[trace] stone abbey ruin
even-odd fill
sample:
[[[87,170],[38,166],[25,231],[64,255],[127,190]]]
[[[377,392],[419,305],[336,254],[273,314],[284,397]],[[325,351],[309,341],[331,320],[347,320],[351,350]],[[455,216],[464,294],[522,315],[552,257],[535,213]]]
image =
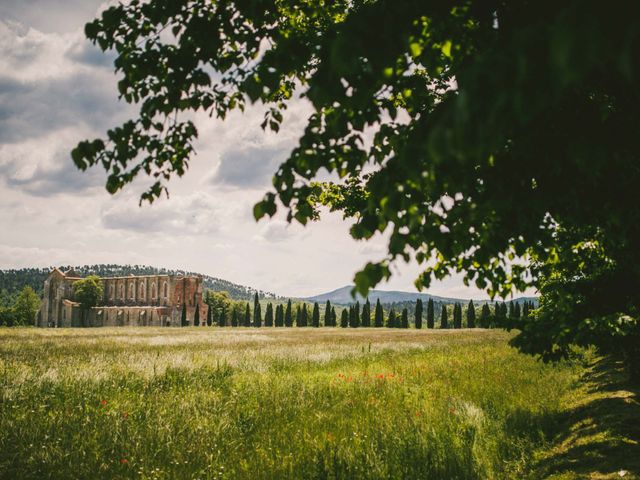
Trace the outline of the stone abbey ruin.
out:
[[[89,327],[112,326],[174,326],[193,325],[196,318],[205,319],[207,314],[207,305],[203,301],[203,293],[202,278],[195,276],[167,275],[132,276],[102,278],[104,293],[100,304],[83,313],[80,303],[74,299],[74,283],[83,278],[72,270],[63,272],[55,267],[45,281],[43,298],[36,325],[43,327]]]

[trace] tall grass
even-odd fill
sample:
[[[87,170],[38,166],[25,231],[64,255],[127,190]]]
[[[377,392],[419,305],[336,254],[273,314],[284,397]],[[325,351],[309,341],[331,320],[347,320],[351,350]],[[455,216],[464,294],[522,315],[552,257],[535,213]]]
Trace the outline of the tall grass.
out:
[[[261,479],[398,478],[470,479],[475,478],[518,478],[526,470],[532,450],[540,446],[551,429],[563,397],[571,387],[579,367],[565,364],[548,367],[507,347],[508,334],[496,331],[417,331],[316,329],[118,329],[66,330],[0,329],[0,477],[13,479],[76,478],[208,479],[221,478]]]

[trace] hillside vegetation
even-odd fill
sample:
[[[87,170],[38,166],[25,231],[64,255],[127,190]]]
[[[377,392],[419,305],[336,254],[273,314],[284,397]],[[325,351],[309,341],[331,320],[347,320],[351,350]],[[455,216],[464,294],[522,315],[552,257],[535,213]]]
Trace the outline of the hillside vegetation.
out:
[[[109,277],[133,275],[154,275],[158,274],[191,275],[202,276],[204,288],[214,291],[227,291],[233,299],[251,299],[257,291],[261,297],[275,298],[273,293],[257,290],[251,287],[236,284],[223,279],[184,270],[177,270],[140,265],[97,264],[99,265],[67,266],[58,266],[63,272],[72,268],[82,276],[94,274],[103,277]],[[13,295],[22,290],[24,286],[29,286],[41,296],[44,282],[53,267],[47,268],[29,268],[0,270],[0,291],[7,295]]]

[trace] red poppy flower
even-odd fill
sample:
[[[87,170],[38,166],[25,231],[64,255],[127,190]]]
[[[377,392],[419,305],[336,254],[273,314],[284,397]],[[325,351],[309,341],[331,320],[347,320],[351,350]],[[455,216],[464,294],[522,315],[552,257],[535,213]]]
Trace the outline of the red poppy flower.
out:
[[[123,465],[127,464],[128,462],[129,461],[125,458],[121,458],[120,460],[120,464]]]
[[[107,401],[103,399],[103,400],[100,401],[100,405],[105,406],[107,403]]]

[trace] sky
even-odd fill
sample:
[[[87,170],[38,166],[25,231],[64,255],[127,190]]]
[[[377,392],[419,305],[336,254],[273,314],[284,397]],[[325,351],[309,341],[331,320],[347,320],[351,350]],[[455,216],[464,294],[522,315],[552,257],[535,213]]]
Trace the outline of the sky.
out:
[[[113,196],[105,191],[106,172],[96,167],[81,174],[72,163],[69,152],[80,140],[104,137],[107,130],[135,116],[135,108],[118,100],[112,55],[103,53],[84,38],[82,27],[105,7],[100,0],[0,0],[0,196],[0,269],[101,263],[138,264],[194,271],[285,296],[310,296],[351,284],[354,274],[369,261],[384,259],[386,241],[381,235],[367,242],[357,242],[348,236],[349,224],[338,214],[324,214],[322,220],[305,227],[286,223],[281,217],[255,222],[251,208],[271,186],[271,177],[301,135],[311,108],[301,100],[291,106],[279,134],[265,133],[260,127],[264,110],[256,106],[230,116],[224,121],[198,116],[199,139],[196,145],[197,154],[185,175],[169,182],[170,198],[139,207],[139,195],[151,183],[145,177]],[[465,298],[488,298],[485,293],[464,284],[458,275],[433,285],[427,292],[437,295]],[[392,279],[376,288],[415,291],[413,283],[421,269],[414,263],[395,265]]]

